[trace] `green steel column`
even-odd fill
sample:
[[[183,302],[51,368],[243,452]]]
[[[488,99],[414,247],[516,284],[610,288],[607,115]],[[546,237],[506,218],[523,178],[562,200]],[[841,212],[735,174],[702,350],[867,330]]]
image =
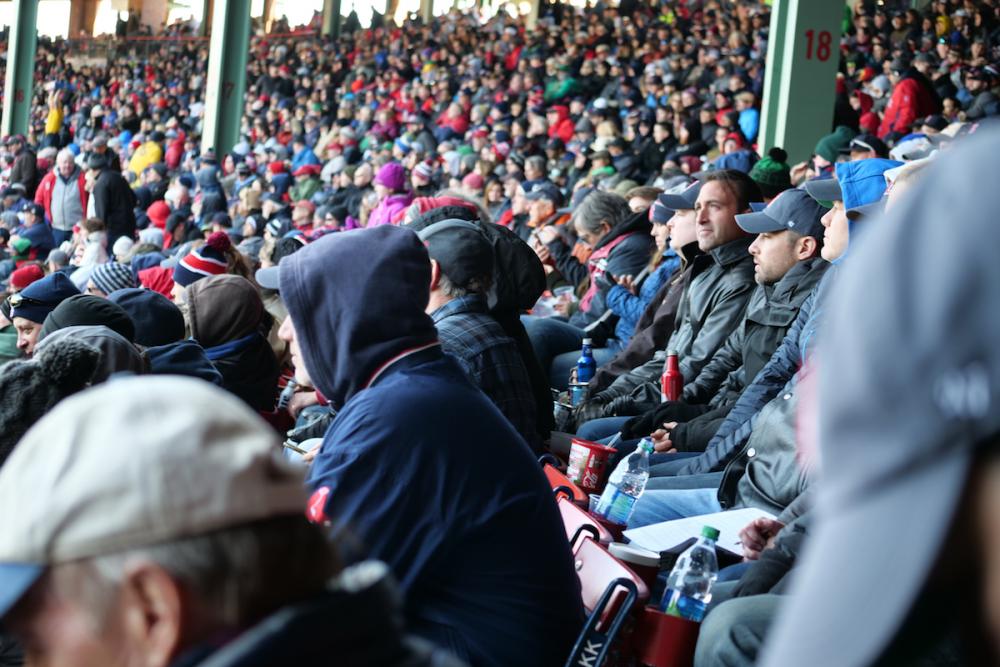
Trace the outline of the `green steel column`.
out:
[[[322,32],[323,36],[337,38],[340,36],[341,26],[341,0],[324,0],[323,9],[323,15]]]
[[[780,146],[786,150],[792,163],[807,159],[819,138],[831,131],[834,110],[836,75],[840,52],[840,29],[844,8],[843,0],[775,0],[772,8],[759,145],[762,155],[773,146]]]
[[[38,8],[38,0],[13,0],[13,15],[9,30],[8,54],[0,132],[4,135],[19,134],[27,135],[30,118],[34,64],[37,44],[36,23]]]
[[[230,150],[238,141],[245,89],[250,27],[250,2],[243,0],[214,0],[208,69],[207,88],[202,150],[213,148],[219,156]]]
[[[429,25],[433,19],[433,0],[420,0],[420,15],[422,20],[425,25]]]

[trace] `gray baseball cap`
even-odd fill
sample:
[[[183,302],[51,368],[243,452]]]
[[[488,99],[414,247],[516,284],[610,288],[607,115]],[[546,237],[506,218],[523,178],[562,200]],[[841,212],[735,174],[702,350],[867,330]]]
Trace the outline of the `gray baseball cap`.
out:
[[[695,181],[681,192],[677,194],[671,194],[665,193],[658,196],[657,201],[671,211],[684,210],[693,210],[700,192],[702,185],[702,181]]]
[[[735,219],[740,228],[749,233],[754,234],[791,230],[805,236],[811,236],[819,239],[823,238],[824,229],[820,221],[823,215],[829,210],[821,205],[803,190],[793,189],[783,191],[761,211],[735,215]]]
[[[304,513],[306,497],[303,469],[282,459],[277,434],[240,400],[210,384],[190,377],[149,376],[112,381],[68,398],[37,423],[18,444],[0,473],[0,617],[7,613],[49,566],[203,534],[271,517]]]
[[[765,666],[856,667],[873,664],[890,644],[915,605],[945,544],[977,454],[1000,434],[1000,290],[1000,269],[993,242],[1000,192],[994,181],[1000,165],[1000,130],[986,130],[944,154],[922,175],[922,186],[908,191],[852,251],[849,271],[841,272],[826,304],[815,362],[816,394],[822,398],[818,421],[818,476],[814,526],[807,551],[797,568],[791,593],[779,614],[759,665]],[[941,220],[950,220],[949,243],[941,243]],[[934,255],[937,271],[926,271],[926,257]]]

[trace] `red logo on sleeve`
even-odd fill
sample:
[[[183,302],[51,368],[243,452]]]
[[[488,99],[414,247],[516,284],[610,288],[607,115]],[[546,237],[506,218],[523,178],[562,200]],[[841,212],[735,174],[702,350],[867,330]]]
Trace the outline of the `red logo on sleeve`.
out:
[[[325,512],[325,506],[331,491],[329,487],[323,486],[318,489],[311,495],[307,504],[306,516],[309,521],[315,524],[323,524],[328,522],[329,520]]]

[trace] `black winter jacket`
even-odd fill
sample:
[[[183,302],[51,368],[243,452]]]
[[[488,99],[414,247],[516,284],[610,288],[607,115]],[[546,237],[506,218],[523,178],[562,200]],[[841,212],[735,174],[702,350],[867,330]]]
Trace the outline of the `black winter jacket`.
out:
[[[661,350],[648,362],[619,378],[607,389],[598,394],[599,400],[607,404],[616,399],[627,398],[615,401],[615,414],[634,415],[656,408],[660,401],[660,381],[667,349],[678,354],[681,373],[686,378],[696,377],[743,319],[746,307],[754,287],[752,258],[747,251],[754,237],[744,237],[725,244],[694,259],[691,279],[679,306],[674,331],[665,350]]]

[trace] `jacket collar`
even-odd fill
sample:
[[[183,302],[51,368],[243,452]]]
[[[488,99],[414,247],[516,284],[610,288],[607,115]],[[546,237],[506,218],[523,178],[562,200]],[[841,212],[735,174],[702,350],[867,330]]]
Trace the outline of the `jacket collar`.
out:
[[[767,293],[770,301],[783,303],[791,300],[794,295],[803,292],[810,293],[829,266],[828,262],[820,257],[815,257],[807,260],[800,261],[787,272],[784,277],[771,287]]]
[[[488,312],[486,301],[481,295],[475,294],[455,298],[435,310],[430,316],[435,324],[448,317],[468,313],[484,314]]]
[[[708,252],[708,254],[718,266],[725,268],[741,261],[745,260],[750,256],[748,250],[756,237],[752,235],[734,240],[717,247]]]

